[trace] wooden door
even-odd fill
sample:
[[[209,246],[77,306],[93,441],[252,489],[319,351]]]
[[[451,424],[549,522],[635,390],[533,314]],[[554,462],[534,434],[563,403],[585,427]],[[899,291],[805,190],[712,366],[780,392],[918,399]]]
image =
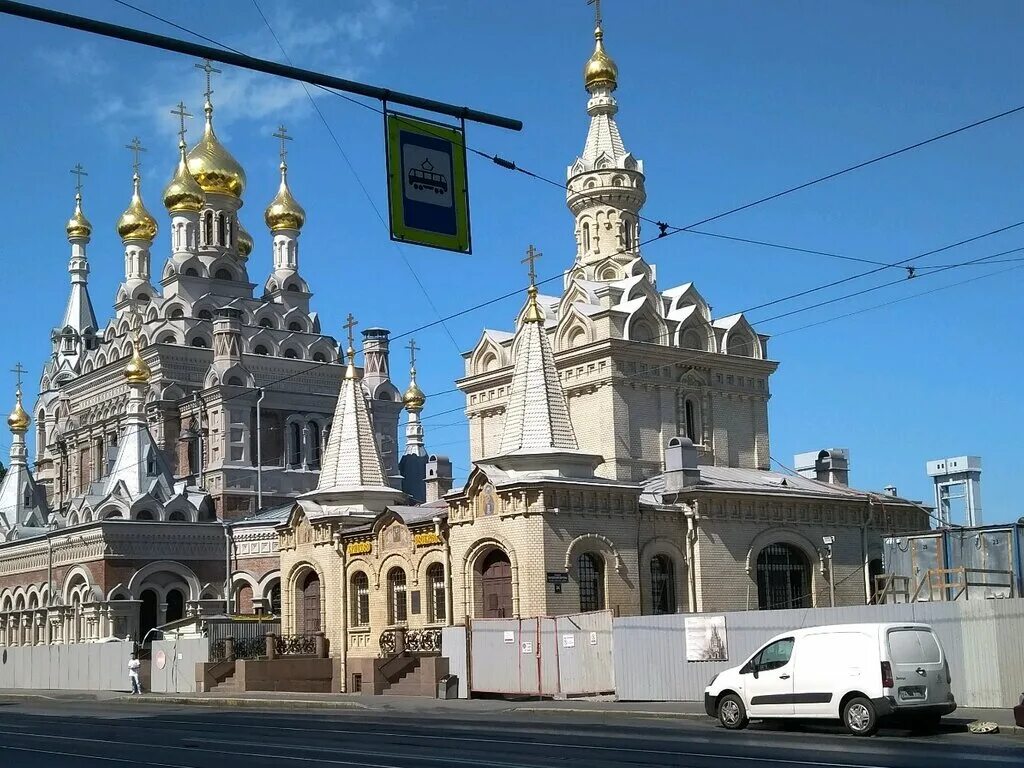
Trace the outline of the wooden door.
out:
[[[508,557],[502,552],[496,550],[486,557],[482,569],[483,618],[506,618],[512,616],[512,584],[511,565]]]
[[[321,631],[321,616],[320,581],[317,573],[310,573],[306,578],[300,595],[301,601],[301,618],[297,628],[301,634],[312,634]]]

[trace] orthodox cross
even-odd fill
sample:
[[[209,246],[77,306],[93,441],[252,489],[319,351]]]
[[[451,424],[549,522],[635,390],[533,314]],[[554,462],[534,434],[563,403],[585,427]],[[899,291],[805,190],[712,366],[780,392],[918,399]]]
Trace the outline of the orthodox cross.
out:
[[[354,316],[350,312],[347,317],[347,321],[343,327],[347,328],[348,338],[348,346],[350,354],[354,354],[354,337],[353,330],[358,324]]]
[[[212,74],[217,73],[221,73],[222,71],[213,67],[210,59],[204,59],[202,64],[194,64],[195,67],[202,70],[206,73],[206,90],[205,92],[206,102],[210,103],[210,99],[213,92],[212,85]]]
[[[601,26],[602,21],[601,12],[601,0],[587,0],[587,5],[595,5],[595,22],[596,26]]]
[[[183,102],[179,102],[176,109],[171,110],[171,114],[178,116],[180,121],[179,137],[182,144],[185,140],[185,135],[186,131],[185,124],[185,119],[193,116],[187,112],[185,104]]]
[[[275,133],[271,135],[280,140],[281,147],[280,148],[280,160],[282,164],[286,163],[287,151],[285,142],[293,139],[295,137],[288,136],[286,126],[280,125]]]
[[[416,356],[416,351],[421,348],[417,346],[414,339],[411,339],[409,343],[406,347],[410,352],[410,365],[412,370],[415,370]]]
[[[20,362],[17,362],[15,367],[10,371],[16,375],[17,390],[20,394],[22,386],[22,374],[27,372],[27,369],[24,368]]]
[[[142,145],[140,140],[138,137],[134,137],[130,143],[124,146],[133,153],[133,172],[138,175],[141,167],[141,153],[147,151]]]
[[[76,175],[76,196],[80,197],[82,189],[82,177],[89,175],[84,170],[82,165],[79,163],[69,172]]]
[[[529,269],[530,285],[534,287],[536,280],[535,265],[535,261],[544,255],[536,250],[532,243],[528,248],[526,257],[520,263],[529,263]]]

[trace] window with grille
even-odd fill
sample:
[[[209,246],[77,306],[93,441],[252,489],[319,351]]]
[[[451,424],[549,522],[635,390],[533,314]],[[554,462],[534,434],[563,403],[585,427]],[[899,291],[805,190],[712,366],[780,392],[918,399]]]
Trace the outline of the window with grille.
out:
[[[356,626],[364,626],[369,624],[369,587],[367,574],[358,571],[351,578],[351,588],[350,592],[352,624]]]
[[[669,557],[662,555],[657,555],[651,559],[650,566],[651,574],[652,608],[654,614],[667,614],[676,612],[676,601],[674,579],[674,565]]]
[[[806,556],[796,547],[781,542],[766,547],[759,553],[757,563],[758,605],[761,610],[796,608],[807,608],[811,606],[811,568]]]
[[[290,425],[289,454],[289,465],[296,467],[302,464],[302,429],[300,424],[294,422]]]
[[[577,562],[581,612],[596,611],[604,608],[603,565],[599,555],[588,553],[580,554]]]
[[[439,563],[435,563],[427,569],[427,581],[430,592],[430,599],[428,609],[428,620],[432,623],[444,622],[446,618],[446,592],[443,566]]]
[[[389,624],[404,623],[407,619],[407,585],[405,571],[398,567],[394,567],[388,572],[389,612]]]
[[[321,458],[321,444],[322,438],[320,426],[317,422],[310,422],[310,465],[315,468],[319,467]]]

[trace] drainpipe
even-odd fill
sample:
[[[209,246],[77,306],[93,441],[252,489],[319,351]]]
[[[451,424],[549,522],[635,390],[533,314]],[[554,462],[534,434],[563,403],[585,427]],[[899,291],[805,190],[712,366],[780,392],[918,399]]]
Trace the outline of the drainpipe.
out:
[[[256,512],[259,513],[263,506],[262,473],[262,443],[261,420],[261,404],[265,396],[265,392],[263,388],[257,388],[258,394],[256,405],[256,425],[257,439],[256,443],[257,477],[257,508]]]
[[[225,599],[225,614],[231,616],[231,561],[232,539],[228,521],[222,519],[222,524],[225,535],[225,587],[224,591]]]
[[[202,402],[198,390],[194,394],[194,401],[196,409],[196,421],[197,427],[196,431],[197,449],[197,462],[198,488],[204,488],[204,476],[203,457],[204,451],[203,428],[203,414],[201,408]]]

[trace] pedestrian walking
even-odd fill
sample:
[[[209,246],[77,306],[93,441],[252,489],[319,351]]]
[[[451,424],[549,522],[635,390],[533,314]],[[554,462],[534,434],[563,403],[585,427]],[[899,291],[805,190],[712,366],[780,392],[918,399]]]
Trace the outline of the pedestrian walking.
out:
[[[132,695],[138,695],[142,693],[139,672],[142,663],[133,652],[128,663],[128,673],[132,688]]]

